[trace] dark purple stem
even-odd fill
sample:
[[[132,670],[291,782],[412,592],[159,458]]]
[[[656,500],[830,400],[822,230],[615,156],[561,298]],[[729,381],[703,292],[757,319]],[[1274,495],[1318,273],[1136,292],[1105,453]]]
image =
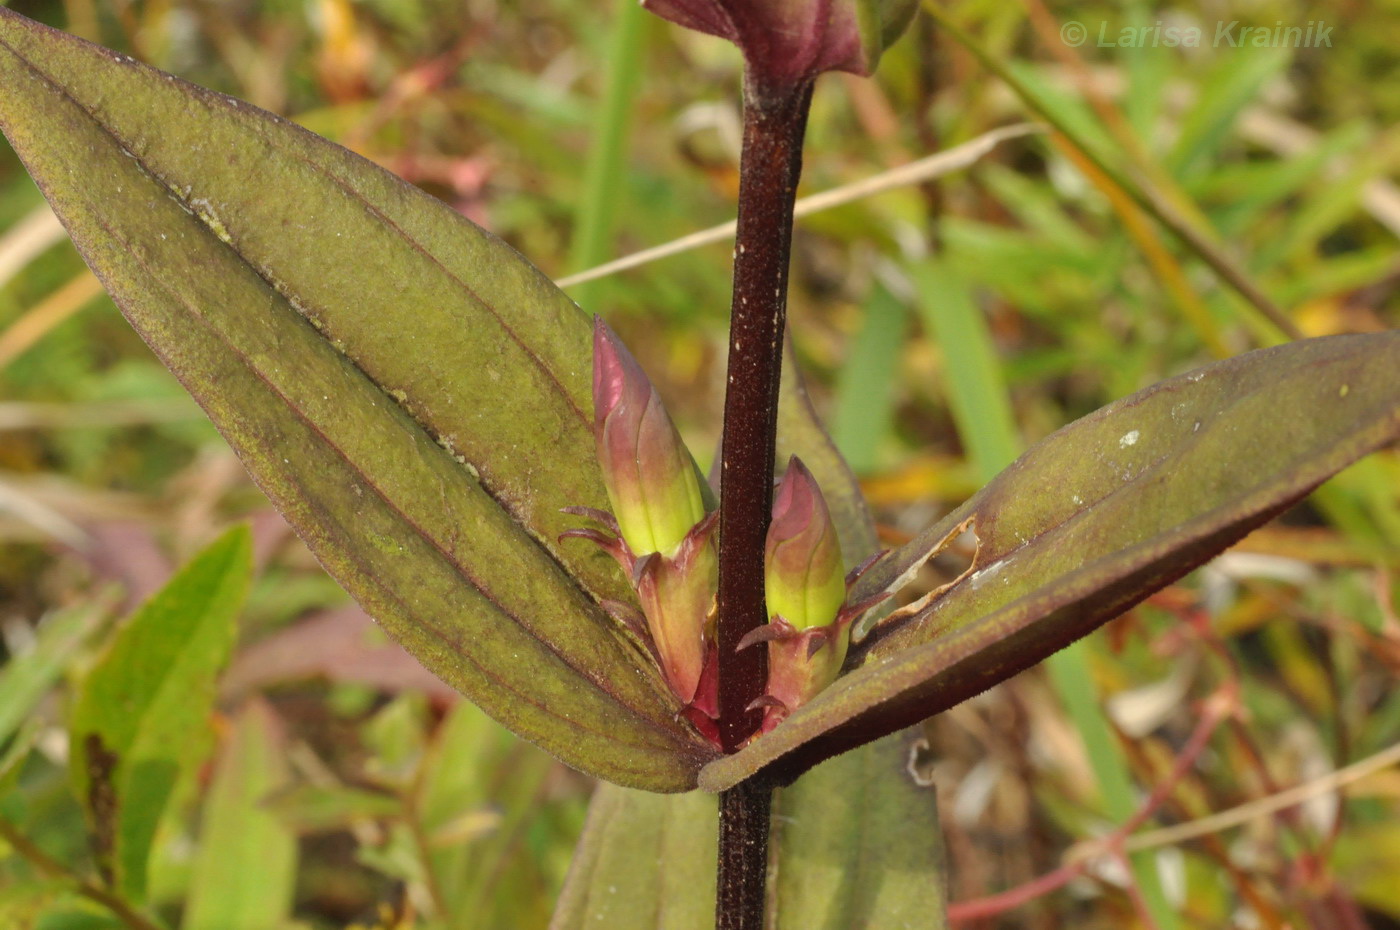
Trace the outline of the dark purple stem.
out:
[[[716,908],[716,930],[763,930],[765,923],[766,884],[772,789],[766,782],[750,779],[721,794],[719,800],[719,861]]]
[[[795,191],[801,166],[801,149],[811,91],[810,82],[789,91],[764,93],[750,84],[746,89],[728,368],[721,450],[718,613],[719,677],[719,725],[724,750],[734,752],[756,729],[762,716],[745,708],[765,690],[766,650],[735,650],[744,635],[765,622],[763,553],[772,500],[777,410]]]
[[[767,649],[735,650],[746,634],[765,622],[763,553],[772,500],[777,412],[794,203],[812,83],[776,88],[761,86],[750,73],[746,82],[732,312],[721,456],[718,612],[719,680],[719,730],[724,750],[734,753],[760,725],[762,713],[746,709],[766,689]],[[762,930],[771,792],[766,784],[745,783],[721,795],[717,916],[717,930]]]

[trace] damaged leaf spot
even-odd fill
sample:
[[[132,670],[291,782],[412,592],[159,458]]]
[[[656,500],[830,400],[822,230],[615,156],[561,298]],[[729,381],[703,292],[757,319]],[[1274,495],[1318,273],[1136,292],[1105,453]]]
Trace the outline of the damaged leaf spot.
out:
[[[107,747],[99,733],[88,733],[83,742],[87,765],[88,784],[87,801],[92,820],[91,845],[98,869],[107,885],[115,883],[114,863],[119,804],[115,782],[115,775],[119,760],[118,754]]]
[[[939,598],[973,574],[977,566],[977,556],[981,549],[981,540],[977,535],[975,526],[976,516],[974,515],[961,522],[951,530],[935,545],[926,558],[912,566],[892,587],[892,592],[903,586],[924,565],[947,549],[965,532],[972,532],[975,548],[973,556],[966,568],[952,580],[936,587],[914,601],[892,612],[877,625],[886,628],[893,624],[901,623],[923,613]]]

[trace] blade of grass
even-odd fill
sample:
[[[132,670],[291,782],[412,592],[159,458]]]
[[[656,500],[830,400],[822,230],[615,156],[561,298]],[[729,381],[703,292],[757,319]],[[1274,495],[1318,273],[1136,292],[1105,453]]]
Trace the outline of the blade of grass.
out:
[[[58,612],[47,618],[39,627],[34,648],[27,653],[10,657],[0,671],[0,746],[23,723],[40,700],[60,677],[66,664],[92,633],[111,605],[100,601]]]
[[[1192,287],[1186,273],[1160,239],[1144,214],[1130,198],[1095,167],[1091,161],[1072,145],[1061,145],[1062,152],[1107,198],[1129,235],[1134,241],[1163,287],[1177,305],[1181,314],[1194,329],[1198,338],[1214,357],[1222,359],[1231,355],[1208,308]]]
[[[878,464],[880,446],[892,427],[893,417],[892,401],[897,373],[899,352],[906,327],[904,307],[883,285],[877,285],[867,303],[864,322],[838,375],[832,422],[832,437],[853,471],[858,475],[872,472]]]
[[[1003,79],[1022,101],[1055,129],[1052,138],[1112,201],[1168,292],[1174,297],[1209,349],[1219,357],[1223,349],[1207,310],[1168,252],[1153,242],[1140,220],[1131,223],[1126,201],[1132,200],[1174,233],[1261,313],[1243,318],[1262,344],[1273,340],[1270,323],[1291,339],[1303,338],[1303,332],[1260,292],[1237,264],[1214,244],[1218,239],[1197,204],[1181,189],[1176,178],[1146,150],[1132,128],[1092,79],[1076,50],[1057,40],[1057,24],[1042,0],[1028,0],[1027,7],[1043,41],[1076,75],[1087,99],[1121,153],[1132,163],[1136,184],[1106,161],[1097,126],[1085,126],[1082,114],[1055,106],[1056,102],[1037,93],[1016,72],[946,17],[933,0],[923,0],[923,7],[991,72]],[[1288,64],[1287,56],[1271,48],[1226,62],[1217,70],[1221,80],[1206,80],[1201,97],[1189,114],[1169,160],[1177,174],[1188,174],[1203,156],[1218,150],[1226,128],[1239,122],[1243,135],[1257,135],[1268,125],[1285,153],[1315,150],[1321,141],[1310,130],[1292,131],[1246,109],[1264,82]],[[1394,142],[1385,139],[1347,169],[1342,182],[1296,211],[1287,231],[1253,259],[1256,267],[1270,267],[1292,253],[1307,249],[1360,201],[1384,224],[1391,192],[1382,174],[1394,159]],[[1373,542],[1400,540],[1400,512],[1383,477],[1363,464],[1317,491],[1316,501],[1336,524]]]
[[[943,29],[990,71],[1003,81],[1024,104],[1048,123],[1068,142],[1076,146],[1090,162],[1156,220],[1168,229],[1236,291],[1257,314],[1291,340],[1303,337],[1296,325],[1249,277],[1233,258],[1226,254],[1214,240],[1214,236],[1189,221],[1153,186],[1137,183],[1101,157],[1094,147],[1085,143],[1083,136],[1052,111],[1024,81],[979,42],[954,22],[935,0],[924,0],[922,7]]]
[[[570,263],[576,269],[586,269],[601,263],[611,252],[611,243],[626,174],[625,157],[641,69],[642,40],[648,16],[635,0],[618,0],[607,52],[608,65],[603,95],[594,122],[594,133],[584,176],[584,190],[575,218],[575,232],[571,246]],[[598,310],[601,285],[591,282],[578,287],[573,296],[582,307]]]
[[[943,347],[943,362],[949,402],[969,459],[984,483],[991,480],[1022,451],[1004,380],[987,326],[969,291],[968,284],[945,257],[931,258],[911,271],[918,293],[918,306],[922,320],[937,344]]]
[[[945,380],[953,416],[968,456],[983,481],[990,481],[1017,457],[1022,449],[1006,386],[988,327],[967,286],[946,256],[931,259],[913,272],[923,321],[944,351]],[[1051,682],[1084,742],[1109,817],[1116,823],[1126,822],[1136,811],[1130,776],[1092,685],[1087,654],[1089,640],[1081,640],[1047,659]],[[1139,854],[1131,858],[1132,872],[1159,930],[1170,930],[1180,924],[1166,899],[1150,855]]]
[[[1219,65],[1199,82],[1200,95],[1193,107],[1186,113],[1175,144],[1165,159],[1166,167],[1179,179],[1188,179],[1202,174],[1225,140],[1228,131],[1248,103],[1256,98],[1262,85],[1289,64],[1289,56],[1283,49],[1250,49],[1245,53],[1222,56]]]

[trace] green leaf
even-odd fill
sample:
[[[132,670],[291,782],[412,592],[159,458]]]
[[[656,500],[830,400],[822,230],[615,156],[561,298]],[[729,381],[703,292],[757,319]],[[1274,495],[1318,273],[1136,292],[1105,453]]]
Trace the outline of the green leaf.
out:
[[[776,458],[781,468],[789,456],[798,455],[816,478],[830,509],[848,568],[854,567],[876,551],[877,541],[874,523],[856,477],[825,429],[809,397],[790,336],[786,336],[780,392],[776,444]]]
[[[607,506],[591,434],[589,325],[572,302],[515,252],[434,199],[357,156],[276,117],[0,10],[0,123],[89,262],[137,330],[196,397],[258,483],[338,581],[418,660],[518,733],[590,774],[653,790],[686,790],[713,750],[676,719],[677,703],[648,658],[598,606],[598,599],[632,597],[619,571],[601,551],[557,537],[576,523],[563,506]]]
[[[107,604],[86,604],[54,613],[39,625],[34,649],[12,658],[0,670],[0,746],[28,718],[31,712],[62,674],[65,665],[91,634],[107,611]]]
[[[111,884],[131,900],[141,901],[146,887],[148,857],[155,830],[180,774],[199,762],[207,747],[207,722],[216,692],[216,675],[227,659],[236,632],[235,617],[245,596],[251,572],[251,543],[248,528],[239,526],[225,534],[193,559],[125,624],[80,686],[70,720],[71,769],[74,785],[92,826],[100,868]]]
[[[916,783],[910,762],[920,738],[903,732],[889,736],[821,764],[775,794],[773,843],[776,859],[772,867],[773,895],[776,902],[776,930],[843,930],[854,927],[886,930],[916,927],[925,930],[945,928],[946,890],[944,854],[934,788]]]
[[[539,924],[548,917],[550,901],[540,900],[538,889],[544,880],[539,867],[539,850],[555,843],[566,848],[577,828],[560,841],[550,832],[557,829],[548,797],[548,779],[559,774],[556,762],[512,736],[473,705],[461,701],[442,724],[427,752],[411,805],[411,814],[419,820],[414,828],[426,837],[425,863],[432,877],[435,901],[446,911],[440,916],[446,926],[508,926],[531,923],[527,915],[535,915]],[[534,850],[536,855],[521,855],[525,848]]]
[[[1165,381],[1083,418],[1040,442],[954,513],[873,568],[852,596],[883,589],[921,564],[945,535],[967,517],[974,518],[979,547],[972,574],[907,622],[879,628],[852,650],[848,674],[774,730],[739,753],[708,764],[699,781],[704,790],[722,790],[759,771],[789,779],[820,760],[948,708],[1041,660],[1185,573],[1298,500],[1328,476],[1400,434],[1400,332],[1316,339],[1254,352]]]
[[[713,924],[715,905],[717,842],[717,798],[700,792],[675,795],[657,795],[599,783],[568,877],[549,930],[693,930]]]
[[[296,875],[297,845],[295,836],[264,803],[270,794],[283,785],[287,776],[284,747],[272,711],[263,703],[254,700],[237,716],[230,739],[222,749],[205,805],[187,904],[182,923],[183,930],[273,930],[284,925],[290,914]]]
[[[1283,48],[1246,48],[1234,54],[1220,56],[1219,65],[1199,82],[1200,97],[1185,117],[1173,151],[1166,157],[1166,164],[1177,177],[1187,177],[1203,169],[1211,156],[1224,143],[1231,125],[1247,105],[1256,100],[1263,84],[1288,65],[1292,55]]]
[[[898,733],[822,764],[775,794],[770,854],[770,927],[774,930],[843,930],[854,927],[882,930],[909,927],[931,930],[945,926],[944,861],[934,791],[916,784],[910,773],[911,737]],[[711,925],[714,916],[717,809],[714,797],[699,793],[663,797],[600,784],[550,930],[626,927],[630,930],[688,930]]]

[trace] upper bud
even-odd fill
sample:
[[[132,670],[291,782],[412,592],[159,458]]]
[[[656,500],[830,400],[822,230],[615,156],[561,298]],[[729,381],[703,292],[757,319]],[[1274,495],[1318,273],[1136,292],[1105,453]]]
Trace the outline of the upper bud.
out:
[[[905,31],[917,7],[917,0],[642,0],[644,7],[669,20],[698,31],[728,39],[740,47],[750,68],[770,82],[792,85],[815,78],[821,72],[836,69],[866,76],[874,72],[883,51]]]
[[[672,554],[693,526],[706,516],[695,467],[658,395],[636,360],[611,330],[599,319],[595,320],[593,390],[597,452],[606,488],[621,534],[631,551],[639,556],[654,552]]]
[[[765,596],[770,617],[780,616],[798,630],[831,624],[836,618],[846,596],[843,562],[837,532],[819,487],[808,469],[794,455],[775,493],[772,521],[767,534],[765,557]]]

